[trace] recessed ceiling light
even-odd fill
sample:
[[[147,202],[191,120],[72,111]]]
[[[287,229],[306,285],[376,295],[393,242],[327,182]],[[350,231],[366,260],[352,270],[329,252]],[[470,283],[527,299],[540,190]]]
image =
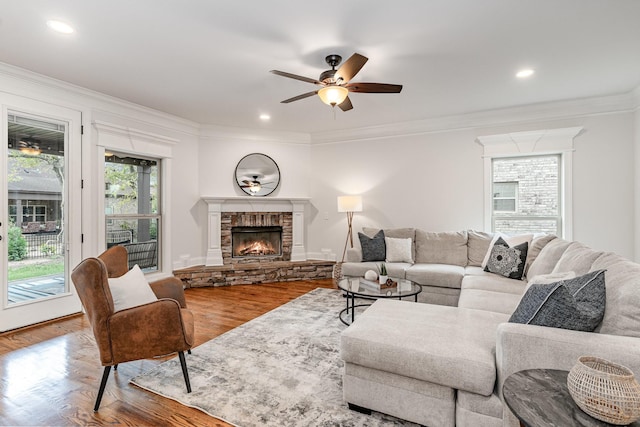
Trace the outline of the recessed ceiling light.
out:
[[[266,114],[260,114],[259,118],[263,121],[267,121],[271,119],[270,115]]]
[[[53,30],[59,33],[66,34],[70,34],[74,32],[74,29],[69,25],[61,21],[55,20],[51,20],[47,21],[47,26]]]
[[[521,78],[526,78],[531,76],[536,72],[532,69],[524,69],[517,72],[516,77]]]

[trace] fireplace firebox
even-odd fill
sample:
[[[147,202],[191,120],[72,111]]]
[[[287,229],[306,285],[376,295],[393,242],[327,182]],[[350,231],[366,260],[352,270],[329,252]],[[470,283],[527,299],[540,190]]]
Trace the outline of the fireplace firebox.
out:
[[[282,227],[278,226],[245,226],[241,227],[231,227],[232,258],[264,257],[282,256]]]

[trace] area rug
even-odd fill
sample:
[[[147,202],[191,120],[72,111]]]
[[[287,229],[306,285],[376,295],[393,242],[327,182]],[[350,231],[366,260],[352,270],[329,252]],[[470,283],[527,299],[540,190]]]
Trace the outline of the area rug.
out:
[[[193,349],[187,360],[193,392],[187,395],[179,361],[174,358],[131,380],[133,384],[202,411],[212,416],[239,427],[270,426],[412,426],[416,425],[374,411],[370,416],[349,410],[342,396],[342,383],[343,363],[339,355],[339,334],[345,328],[336,315],[346,305],[340,291],[319,288],[304,295]]]

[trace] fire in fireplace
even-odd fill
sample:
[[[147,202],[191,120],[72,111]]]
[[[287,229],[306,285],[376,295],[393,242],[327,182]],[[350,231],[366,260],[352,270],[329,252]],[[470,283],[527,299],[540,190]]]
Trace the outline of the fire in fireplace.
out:
[[[232,227],[231,231],[232,243],[232,257],[237,258],[248,257],[278,256],[282,255],[282,227]]]

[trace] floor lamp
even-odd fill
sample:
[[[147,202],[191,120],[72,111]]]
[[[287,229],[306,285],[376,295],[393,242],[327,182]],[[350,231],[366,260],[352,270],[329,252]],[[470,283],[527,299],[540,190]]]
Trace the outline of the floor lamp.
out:
[[[352,224],[353,216],[354,212],[362,212],[362,196],[339,196],[337,204],[338,204],[338,212],[346,212],[347,216],[348,227],[348,231],[342,256],[341,262],[344,262],[344,258],[346,253],[347,243],[350,243],[350,247],[353,248]]]

